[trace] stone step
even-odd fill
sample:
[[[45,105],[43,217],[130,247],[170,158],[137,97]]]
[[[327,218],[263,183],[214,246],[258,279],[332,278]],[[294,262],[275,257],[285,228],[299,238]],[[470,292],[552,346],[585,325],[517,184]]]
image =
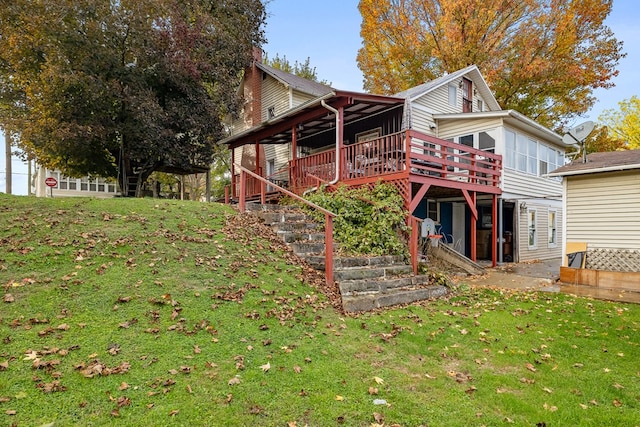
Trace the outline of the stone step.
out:
[[[307,241],[311,241],[319,243],[324,243],[325,236],[324,233],[306,233],[298,232],[282,231],[278,231],[277,235],[282,238],[285,243],[303,242]]]
[[[337,257],[334,261],[334,266],[339,269],[346,268],[376,266],[393,265],[406,265],[401,256],[372,256],[368,257],[362,256],[357,257]]]
[[[405,264],[398,264],[394,265],[346,268],[334,269],[334,279],[339,282],[346,280],[379,279],[384,279],[396,276],[412,274],[412,267]]]
[[[277,222],[272,224],[271,227],[277,232],[289,232],[312,231],[319,230],[322,228],[318,223],[306,221],[302,221],[300,222]]]
[[[399,290],[383,293],[361,295],[349,296],[342,296],[343,309],[347,312],[364,312],[385,307],[411,303],[424,300],[441,297],[448,293],[448,288],[438,285],[430,285],[421,288],[410,290]]]
[[[252,212],[278,212],[295,211],[299,211],[299,207],[292,205],[281,205],[273,203],[261,204],[257,202],[250,202],[245,205],[246,210]]]
[[[307,217],[305,214],[297,212],[257,212],[256,214],[263,220],[266,225],[271,225],[279,223],[292,222],[303,222],[307,221]]]
[[[301,242],[297,241],[289,244],[289,245],[294,253],[299,256],[301,255],[320,254],[324,253],[325,249],[325,243],[323,242],[318,243],[310,241],[308,242]]]
[[[431,278],[427,275],[417,275],[417,276],[394,278],[382,280],[348,280],[339,282],[340,291],[342,296],[349,296],[384,292],[388,292],[392,290],[407,289],[412,289],[429,285]]]

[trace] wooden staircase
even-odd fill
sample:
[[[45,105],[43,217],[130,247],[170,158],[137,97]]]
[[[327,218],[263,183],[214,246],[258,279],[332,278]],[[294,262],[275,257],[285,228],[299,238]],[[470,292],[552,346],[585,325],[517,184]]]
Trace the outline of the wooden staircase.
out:
[[[360,256],[358,257],[334,257],[334,278],[340,289],[343,309],[347,312],[356,312],[369,311],[379,308],[415,302],[443,296],[448,293],[448,287],[430,284],[430,278],[426,275],[413,275],[412,268],[399,256],[376,256],[368,257]],[[247,203],[247,210],[258,216],[278,234],[294,253],[318,270],[325,271],[325,249],[324,234],[320,225],[308,217],[296,207],[253,203]]]

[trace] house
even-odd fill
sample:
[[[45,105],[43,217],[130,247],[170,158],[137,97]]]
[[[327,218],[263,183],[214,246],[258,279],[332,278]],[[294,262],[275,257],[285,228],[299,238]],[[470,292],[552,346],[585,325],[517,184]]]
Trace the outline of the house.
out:
[[[561,177],[563,186],[563,208],[566,213],[563,226],[563,266],[561,270],[561,280],[588,285],[640,290],[640,216],[640,150],[625,151],[594,153],[588,155],[585,162],[581,159],[552,171],[549,175],[553,177]]]
[[[232,162],[299,193],[323,183],[354,185],[370,185],[382,179],[395,185],[404,196],[406,206],[415,217],[433,219],[448,245],[472,259],[489,259],[493,261],[519,261],[561,257],[562,187],[560,178],[546,176],[548,172],[564,164],[565,145],[560,136],[515,111],[501,109],[476,66],[471,66],[392,96],[385,96],[344,91],[322,85],[300,82],[300,78],[266,66],[257,56],[241,84],[246,101],[242,115],[230,124],[232,131],[222,142],[232,150]],[[239,195],[238,170],[233,170],[232,196]],[[249,196],[260,191],[258,183],[248,181],[245,190]]]

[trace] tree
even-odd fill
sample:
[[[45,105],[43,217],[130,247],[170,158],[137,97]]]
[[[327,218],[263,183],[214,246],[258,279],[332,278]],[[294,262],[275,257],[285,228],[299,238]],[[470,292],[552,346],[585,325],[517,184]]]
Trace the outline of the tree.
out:
[[[277,53],[273,59],[269,59],[266,54],[262,62],[272,67],[303,78],[316,82],[330,86],[331,83],[324,80],[319,80],[317,75],[316,68],[310,65],[310,59],[308,56],[304,63],[300,63],[297,61],[292,65],[286,57],[286,55],[281,58]]]
[[[626,142],[629,148],[636,149],[640,149],[640,98],[633,96],[629,99],[618,102],[619,110],[611,109],[605,110],[599,118],[599,121],[609,128],[611,132],[616,138]]]
[[[597,152],[605,152],[625,150],[629,148],[625,140],[618,137],[612,132],[608,126],[596,124],[594,131],[587,138],[585,143],[587,154]]]
[[[0,120],[10,123],[20,136],[18,144],[27,156],[35,157],[40,164],[70,176],[95,175],[117,178],[122,189],[127,192],[132,177],[139,195],[142,183],[156,170],[190,171],[195,166],[207,168],[214,158],[214,143],[223,136],[222,116],[229,109],[233,110],[239,103],[236,91],[241,72],[251,59],[252,47],[263,43],[264,8],[260,0],[158,0],[151,2],[132,0],[97,2],[90,0],[16,0],[0,9]]]
[[[363,18],[361,29],[363,45],[358,54],[358,64],[365,76],[365,89],[375,93],[392,94],[473,64],[478,66],[502,108],[516,110],[552,128],[558,128],[588,110],[594,104],[593,89],[612,87],[611,78],[617,75],[616,65],[623,56],[622,45],[603,22],[611,10],[613,0],[360,0],[359,8]]]

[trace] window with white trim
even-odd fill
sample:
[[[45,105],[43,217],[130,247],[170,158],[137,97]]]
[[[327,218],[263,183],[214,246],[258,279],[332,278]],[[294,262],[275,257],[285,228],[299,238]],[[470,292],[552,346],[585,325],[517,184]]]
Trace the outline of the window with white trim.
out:
[[[550,209],[548,213],[548,247],[552,248],[557,246],[557,211],[554,209]]]
[[[528,208],[527,211],[528,235],[528,249],[537,249],[537,212],[535,208]]]
[[[457,106],[457,89],[456,85],[452,84],[451,83],[448,87],[448,101],[450,106]]]
[[[427,199],[427,217],[433,220],[435,223],[439,224],[440,222],[440,215],[439,203],[435,200],[431,199]]]

